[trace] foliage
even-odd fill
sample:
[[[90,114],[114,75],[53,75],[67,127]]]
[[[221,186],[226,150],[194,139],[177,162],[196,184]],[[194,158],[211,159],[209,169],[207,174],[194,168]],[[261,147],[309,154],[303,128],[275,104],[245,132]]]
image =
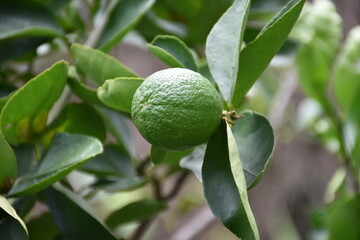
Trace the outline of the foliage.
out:
[[[181,166],[189,166],[189,162],[203,161],[202,167],[189,167],[202,181],[206,199],[214,215],[232,232],[238,237],[245,240],[259,240],[259,233],[248,199],[247,190],[257,184],[268,167],[274,148],[274,135],[272,127],[264,115],[248,110],[243,111],[244,97],[285,42],[301,11],[306,0],[291,0],[276,13],[263,10],[261,1],[232,1],[170,1],[166,0],[78,1],[46,1],[42,0],[32,1],[18,0],[14,2],[4,1],[0,3],[0,27],[0,151],[0,206],[2,210],[0,216],[0,239],[37,239],[39,235],[46,239],[140,239],[154,218],[169,207],[167,203],[175,197],[189,171]],[[217,88],[223,99],[224,119],[215,133],[204,146],[182,152],[170,152],[153,147],[147,157],[140,159],[134,140],[134,132],[131,127],[131,101],[135,91],[144,80],[136,73],[108,54],[130,32],[136,32],[139,37],[149,42],[146,46],[151,53],[170,67],[187,68],[207,76]],[[142,198],[112,212],[109,217],[100,216],[89,203],[100,190],[112,194],[126,191],[131,192],[151,188],[153,196],[143,193]],[[336,70],[355,78],[347,67],[346,60],[352,58],[353,39],[349,41]],[[94,181],[78,190],[68,173],[87,173]],[[118,226],[134,221],[140,223],[131,235],[115,231]],[[34,210],[34,203],[46,205],[48,210],[36,219],[28,217]],[[162,185],[175,174],[179,176],[171,191],[166,194]],[[345,105],[354,101],[355,92],[350,98],[338,100],[345,106],[344,113],[348,113],[351,106]],[[33,65],[44,60],[48,65],[40,73],[33,71]],[[260,27],[253,29],[249,23],[256,20],[260,22]],[[335,95],[341,99],[345,90],[339,90]],[[52,227],[44,228],[41,224],[44,220]],[[277,1],[276,6],[282,6],[283,2]],[[354,149],[353,153],[359,153],[360,149]],[[357,169],[360,164],[353,162]],[[57,61],[52,59],[69,59]]]

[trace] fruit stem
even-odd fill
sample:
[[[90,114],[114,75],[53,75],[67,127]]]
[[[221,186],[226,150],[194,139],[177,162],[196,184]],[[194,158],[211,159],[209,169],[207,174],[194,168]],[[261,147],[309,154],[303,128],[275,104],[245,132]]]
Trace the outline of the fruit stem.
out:
[[[234,126],[235,125],[235,121],[238,119],[244,118],[244,116],[242,115],[237,115],[235,111],[235,110],[228,111],[224,110],[223,110],[222,114],[222,118],[231,126]]]

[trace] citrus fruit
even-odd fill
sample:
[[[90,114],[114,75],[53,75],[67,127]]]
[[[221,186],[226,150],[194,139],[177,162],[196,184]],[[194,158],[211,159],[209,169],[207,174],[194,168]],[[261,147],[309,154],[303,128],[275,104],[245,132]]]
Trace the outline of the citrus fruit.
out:
[[[163,149],[179,151],[188,149],[205,142],[216,130],[222,118],[222,107],[221,100],[214,86],[204,77],[200,74],[190,70],[178,68],[171,68],[156,72],[146,78],[136,91],[133,97],[131,115],[138,130],[145,139],[154,146]]]

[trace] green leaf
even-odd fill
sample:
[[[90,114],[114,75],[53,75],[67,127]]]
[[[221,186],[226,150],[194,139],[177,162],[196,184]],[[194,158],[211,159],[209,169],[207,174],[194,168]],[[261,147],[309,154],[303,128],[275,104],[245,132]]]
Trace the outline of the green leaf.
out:
[[[127,152],[123,148],[113,145],[109,145],[104,147],[104,152],[93,158],[84,164],[81,168],[82,171],[84,171],[95,174],[98,176],[135,176],[135,170],[130,157]]]
[[[49,127],[45,137],[49,141],[51,140],[56,132],[60,132],[75,133],[87,135],[95,137],[104,142],[106,136],[106,132],[104,124],[101,118],[94,108],[86,104],[78,104],[74,103],[66,106],[61,112],[57,118]]]
[[[360,92],[360,51],[360,27],[356,27],[349,32],[346,42],[343,48],[342,52],[337,61],[334,72],[334,88],[335,95],[340,106],[347,116],[350,112],[351,108],[354,104],[359,104],[356,101]]]
[[[79,69],[87,76],[91,78],[93,82],[100,86],[108,79],[112,79],[118,77],[137,77],[137,75],[114,58],[98,50],[94,49],[78,44],[73,44],[71,47],[71,52],[74,58],[76,66]]]
[[[56,21],[55,17],[52,14],[47,8],[41,5],[34,2],[21,1],[21,2],[16,1],[12,2],[6,1],[2,1],[0,4],[0,22],[2,23],[0,26],[0,40],[6,39],[14,37],[35,36],[59,36],[62,34],[62,30]]]
[[[49,149],[45,154],[39,164],[32,169],[27,175],[17,179],[14,186],[9,193],[10,196],[17,196],[31,194],[39,191],[51,185],[62,178],[85,162],[90,158],[102,152],[102,147],[101,142],[95,138],[83,135],[59,133],[54,138]]]
[[[98,88],[97,93],[98,98],[106,105],[112,108],[126,113],[130,113],[131,109],[133,96],[138,87],[142,84],[143,80],[142,78],[133,78],[121,77],[118,78],[106,80],[104,84]]]
[[[1,131],[0,133],[0,193],[8,191],[17,175],[17,161],[14,153],[12,149],[8,144],[3,137]]]
[[[40,216],[36,218],[31,220],[27,225],[28,226],[29,236],[31,240],[41,239],[42,240],[53,240],[57,238],[60,234],[54,222],[54,221],[49,213],[45,213]]]
[[[0,117],[0,128],[5,138],[9,143],[16,144],[21,141],[28,140],[28,135],[35,131],[38,131],[45,126],[46,120],[41,124],[37,121],[46,116],[47,112],[60,96],[66,84],[67,72],[67,64],[62,61],[57,63],[26,83],[22,88],[12,95],[3,108]],[[24,121],[30,121],[29,125],[27,129],[22,129]]]
[[[75,76],[70,76],[75,73],[71,73],[71,67],[70,70],[70,75],[68,79],[68,83],[73,93],[80,98],[85,102],[89,104],[93,104],[101,106],[104,106],[104,104],[98,99],[96,90],[89,87],[83,83],[79,81],[77,77]]]
[[[225,101],[229,103],[231,102],[234,91],[239,64],[239,55],[243,41],[243,36],[247,21],[248,14],[250,6],[250,0],[242,1],[244,0],[235,0],[232,5],[224,14],[214,26],[208,36],[206,43],[206,54],[210,70],[216,82]]]
[[[0,239],[13,240],[27,240],[28,238],[28,234],[26,226],[22,219],[18,216],[15,210],[7,200],[7,199],[0,195],[0,229]]]
[[[127,176],[123,177],[113,177],[110,179],[97,179],[99,180],[90,186],[96,189],[99,189],[108,193],[117,193],[123,191],[129,191],[137,189],[144,186],[148,181],[147,179],[141,177],[133,176]]]
[[[232,232],[241,239],[246,240],[259,239],[259,235],[254,217],[251,210],[248,200],[246,183],[236,143],[231,131],[224,121],[222,121],[217,131],[210,139],[207,146],[202,169],[202,174],[205,196],[214,215]]]
[[[239,61],[235,91],[233,98],[233,105],[239,105],[245,95],[264,71],[272,59],[280,49],[285,41],[298,18],[304,4],[306,0],[291,0],[279,13],[261,32],[254,41],[250,42],[240,53],[240,57]]]
[[[163,36],[156,36],[151,43],[147,45],[148,50],[165,63],[171,67],[187,68],[197,72],[197,66],[196,62],[192,53],[185,43],[178,38],[174,36],[165,35]]]
[[[45,199],[50,209],[50,212],[59,230],[66,239],[73,240],[77,239],[98,240],[117,240],[106,228],[104,223],[97,215],[94,210],[90,207],[86,201],[82,199],[76,194],[56,183],[53,188],[50,188],[45,191]]]
[[[254,187],[261,178],[268,166],[274,150],[274,132],[269,122],[266,117],[257,113],[250,111],[246,111],[240,114],[244,117],[235,121],[235,125],[231,129],[237,144],[237,147],[240,153],[241,161],[245,176],[248,189]]]
[[[131,203],[116,211],[109,216],[106,220],[107,225],[112,229],[113,229],[119,225],[135,221],[140,221],[148,219],[155,215],[159,214],[159,213],[167,208],[167,204],[155,200],[145,199],[140,201]]]
[[[174,152],[175,151],[169,151],[157,148],[153,146],[151,146],[151,154],[150,154],[152,162],[156,165],[159,164],[176,164],[184,157],[190,154],[193,150],[182,151],[178,151]]]
[[[129,123],[129,119],[124,115],[116,111],[109,109],[97,107],[99,108],[95,108],[102,117],[104,122],[107,129],[118,142],[120,145],[124,146],[124,147],[130,155],[132,157],[136,158],[137,156],[135,149],[134,139],[133,135],[130,130],[131,126]]]
[[[151,7],[155,2],[155,0],[135,0],[137,1],[129,0],[122,0],[115,6],[110,15],[107,23],[101,33],[99,40],[96,45],[98,49],[99,48],[103,51],[108,52],[125,36],[127,32],[134,28],[137,23],[140,19]]]
[[[360,228],[358,227],[360,224],[360,196],[358,195],[342,203],[336,205],[334,209],[330,213],[327,219],[327,224],[329,232],[329,240],[344,240],[342,239],[351,240],[356,240],[360,239]]]

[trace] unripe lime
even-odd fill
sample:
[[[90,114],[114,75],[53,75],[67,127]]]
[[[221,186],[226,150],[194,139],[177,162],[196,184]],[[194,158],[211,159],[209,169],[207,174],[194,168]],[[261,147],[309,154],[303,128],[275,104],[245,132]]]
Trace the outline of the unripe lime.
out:
[[[171,68],[156,72],[149,76],[140,86],[135,93],[133,98],[131,114],[135,124],[142,136],[151,144],[159,148],[170,150],[179,151],[191,148],[207,141],[217,128],[221,120],[222,114],[222,107],[221,100],[214,86],[204,77],[200,74],[190,70],[178,68]]]

